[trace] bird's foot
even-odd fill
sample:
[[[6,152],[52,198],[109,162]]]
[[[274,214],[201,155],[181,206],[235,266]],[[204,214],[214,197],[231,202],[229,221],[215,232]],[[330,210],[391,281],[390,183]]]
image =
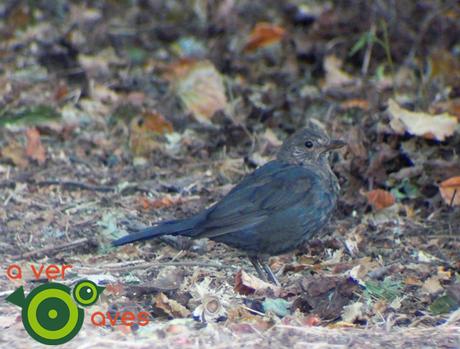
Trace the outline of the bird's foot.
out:
[[[256,256],[249,256],[249,259],[253,265],[257,272],[260,278],[261,279],[266,282],[270,282],[279,287],[281,286],[280,282],[279,282],[271,269],[267,263],[263,262],[261,262],[260,258]]]

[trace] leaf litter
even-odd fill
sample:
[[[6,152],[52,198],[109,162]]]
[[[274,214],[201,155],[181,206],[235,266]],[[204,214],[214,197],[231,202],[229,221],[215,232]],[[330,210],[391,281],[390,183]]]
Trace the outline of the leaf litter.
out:
[[[458,5],[448,2],[445,8],[426,1],[419,8],[407,0],[394,4],[402,16],[398,27],[388,20],[390,3],[363,3],[361,7],[322,3],[309,6],[293,1],[282,5],[255,1],[191,3],[150,1],[135,3],[97,1],[91,4],[65,3],[61,4],[12,2],[1,11],[0,31],[5,35],[0,76],[0,238],[2,269],[13,263],[73,264],[73,270],[63,282],[70,285],[86,277],[108,289],[93,311],[148,311],[151,320],[147,326],[110,325],[98,329],[88,320],[69,347],[110,347],[115,342],[137,347],[166,346],[274,347],[369,347],[419,347],[431,342],[433,347],[458,347],[460,250],[457,179],[460,175],[458,121],[459,57],[454,42],[458,34]],[[222,198],[243,176],[272,158],[286,136],[314,119],[334,136],[348,140],[349,147],[331,159],[343,191],[335,217],[325,231],[292,253],[271,258],[270,264],[283,285],[279,289],[258,279],[249,263],[236,251],[213,242],[168,238],[112,249],[110,240],[162,220],[186,217]],[[1,340],[13,348],[37,346],[24,334],[16,308],[0,304]],[[0,278],[0,293],[3,298],[22,283],[28,291],[37,285],[31,273],[18,282]],[[422,30],[413,13],[424,18]]]

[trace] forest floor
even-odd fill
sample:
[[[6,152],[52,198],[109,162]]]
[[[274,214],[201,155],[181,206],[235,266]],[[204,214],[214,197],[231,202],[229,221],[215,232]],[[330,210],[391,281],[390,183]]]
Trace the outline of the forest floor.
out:
[[[47,281],[46,267],[72,265],[56,281],[72,288],[86,278],[105,288],[95,305],[85,308],[84,327],[63,348],[103,348],[121,344],[127,348],[173,347],[414,348],[460,348],[460,7],[456,1],[397,1],[351,1],[353,7],[336,2],[221,1],[112,1],[7,1],[0,6],[0,215],[0,346],[13,349],[43,347],[25,333],[20,309],[5,299],[22,285],[26,295]],[[272,257],[269,264],[282,284],[279,288],[261,281],[242,252],[212,241],[169,237],[113,248],[110,241],[158,221],[190,216],[220,199],[247,174],[274,157],[284,138],[311,121],[333,136],[349,143],[330,158],[341,185],[341,196],[332,221],[323,232],[290,254]],[[122,320],[122,314],[134,313],[134,326]],[[147,322],[136,317],[146,311]]]

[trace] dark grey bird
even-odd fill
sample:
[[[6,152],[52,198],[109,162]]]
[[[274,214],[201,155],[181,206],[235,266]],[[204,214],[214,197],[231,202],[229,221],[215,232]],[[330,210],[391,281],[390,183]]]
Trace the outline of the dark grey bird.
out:
[[[164,235],[179,235],[195,238],[209,238],[246,252],[260,277],[280,285],[267,263],[268,257],[285,253],[294,249],[310,238],[327,224],[334,210],[339,192],[338,180],[329,166],[328,155],[331,150],[342,147],[346,144],[340,140],[331,140],[326,133],[317,127],[310,127],[298,131],[288,138],[280,148],[276,159],[265,164],[246,177],[238,184],[221,200],[212,206],[189,218],[160,222],[153,226],[123,237],[112,243],[117,246],[137,241],[149,239]]]

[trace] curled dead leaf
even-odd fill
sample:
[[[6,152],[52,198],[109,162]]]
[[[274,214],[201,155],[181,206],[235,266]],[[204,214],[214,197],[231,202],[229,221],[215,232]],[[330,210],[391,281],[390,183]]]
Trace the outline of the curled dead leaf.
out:
[[[41,166],[46,160],[46,153],[45,149],[42,144],[40,139],[40,135],[39,131],[35,128],[30,128],[26,130],[27,145],[26,148],[26,155],[30,158],[37,161]]]
[[[364,304],[360,302],[355,302],[350,304],[343,307],[341,316],[343,321],[348,323],[352,323],[357,320],[363,318],[364,308]]]
[[[449,205],[456,206],[460,206],[460,176],[456,176],[448,179],[444,181],[439,184],[439,190],[442,197],[445,203]]]
[[[243,295],[247,295],[256,293],[260,294],[269,291],[269,290],[276,291],[277,288],[273,285],[258,278],[247,273],[243,270],[239,270],[235,277],[235,283],[234,290],[239,293]]]
[[[244,52],[249,52],[254,51],[260,48],[280,42],[285,35],[286,34],[286,30],[280,26],[265,22],[261,22],[256,24],[256,25],[250,34],[247,42],[244,48]]]
[[[155,304],[154,302],[155,307],[162,310],[166,314],[175,318],[183,318],[187,317],[191,314],[189,310],[182,305],[176,301],[167,297],[164,293],[159,293],[155,298]]]
[[[162,115],[155,111],[142,113],[142,116],[133,118],[130,124],[130,130],[129,145],[132,152],[138,156],[148,155],[151,151],[162,147],[165,134],[173,133],[173,125]]]
[[[302,322],[307,326],[318,326],[321,324],[321,320],[317,315],[313,314],[312,314],[310,315],[309,315],[305,318],[304,318]]]
[[[162,208],[170,207],[176,205],[178,205],[184,202],[184,199],[180,196],[174,196],[174,197],[168,194],[160,198],[154,200],[150,200],[146,197],[142,197],[139,199],[140,205],[144,210],[148,210]]]
[[[425,281],[422,286],[422,290],[427,293],[432,294],[440,292],[444,290],[444,289],[440,283],[438,276],[433,276],[425,280]]]
[[[0,149],[1,155],[1,157],[8,159],[14,163],[17,166],[21,168],[25,168],[28,166],[29,162],[26,156],[23,146],[18,143],[14,142],[12,142],[7,145],[3,147]]]
[[[358,98],[354,98],[356,99],[350,99],[345,101],[340,104],[340,107],[347,110],[347,109],[358,108],[366,111],[369,110],[369,103],[367,100]]]
[[[457,118],[447,113],[437,114],[437,115],[421,112],[413,112],[400,107],[394,100],[390,99],[388,102],[388,108],[387,110],[391,118],[390,125],[391,127],[396,133],[403,134],[407,132],[413,135],[420,136],[429,139],[435,139],[441,141],[443,141],[454,133],[458,124]]]
[[[187,111],[191,113],[197,121],[206,124],[211,124],[211,118],[217,111],[226,110],[228,106],[223,79],[222,75],[218,72],[213,63],[207,60],[202,60],[198,61],[189,59],[182,60],[169,66],[166,76],[171,82],[174,89],[184,105]]]
[[[389,192],[381,189],[376,189],[365,193],[365,194],[369,203],[376,210],[380,210],[393,205],[395,203],[395,199],[393,195]]]
[[[342,70],[342,66],[343,62],[339,58],[334,55],[329,56],[325,57],[323,64],[326,74],[325,81],[323,87],[326,88],[336,87],[340,86],[347,85],[353,82],[353,78],[349,74]]]

